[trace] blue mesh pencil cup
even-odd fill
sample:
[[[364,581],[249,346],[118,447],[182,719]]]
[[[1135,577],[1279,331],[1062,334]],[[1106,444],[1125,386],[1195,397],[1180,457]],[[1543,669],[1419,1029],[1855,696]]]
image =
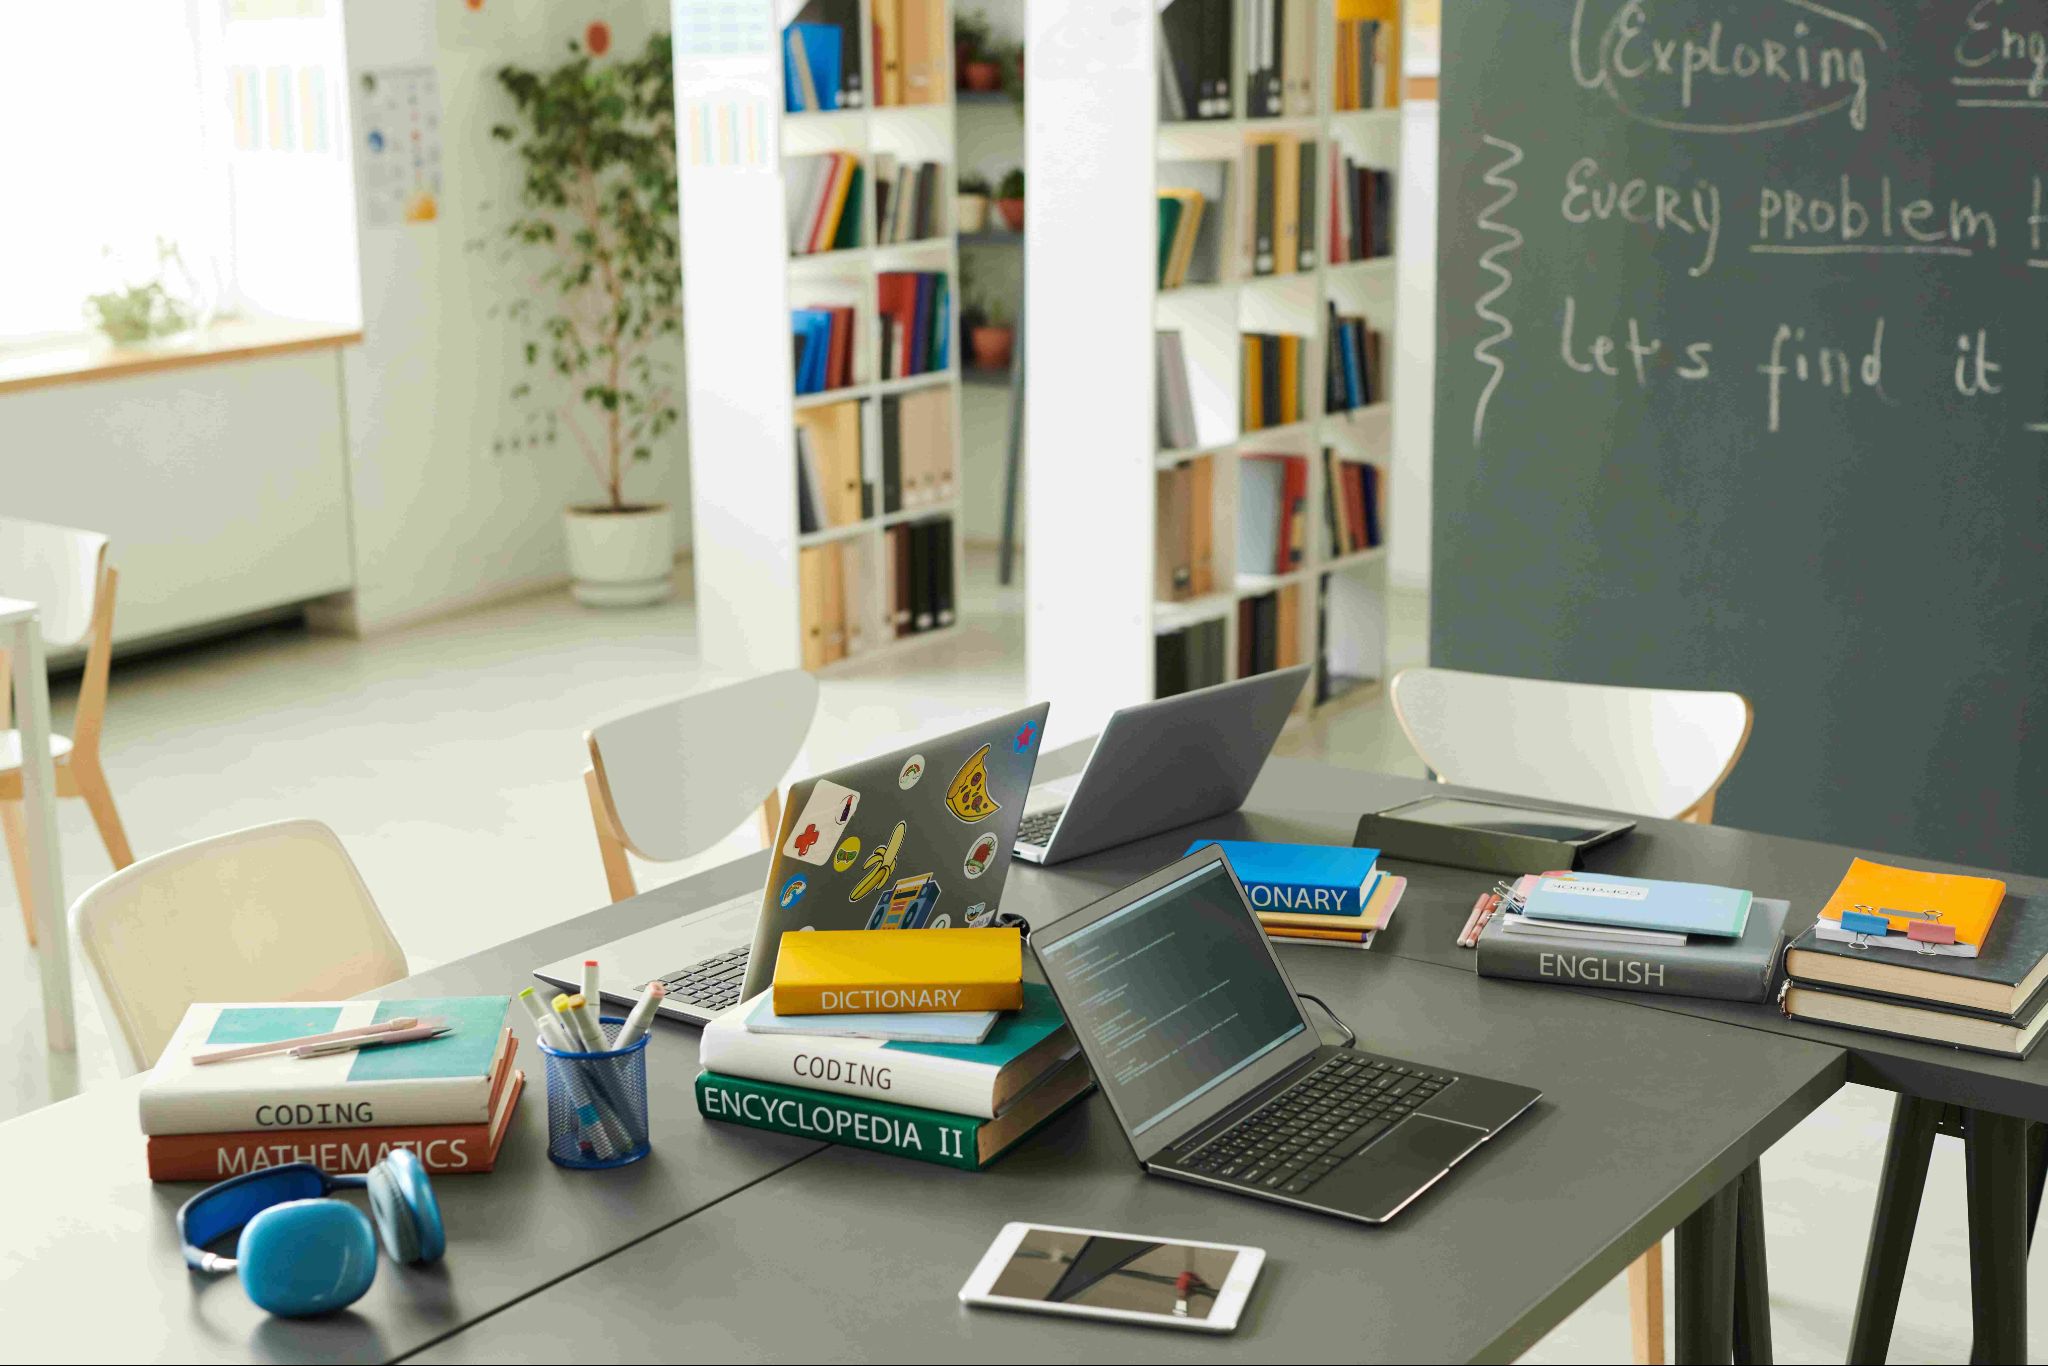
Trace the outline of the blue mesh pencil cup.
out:
[[[539,1040],[538,1046],[546,1060],[550,1160],[567,1168],[596,1169],[623,1166],[645,1157],[650,1150],[648,1094],[645,1051],[654,1033],[649,1031],[623,1049],[592,1053],[560,1051]],[[600,1020],[607,1041],[615,1040],[625,1020],[605,1016]]]

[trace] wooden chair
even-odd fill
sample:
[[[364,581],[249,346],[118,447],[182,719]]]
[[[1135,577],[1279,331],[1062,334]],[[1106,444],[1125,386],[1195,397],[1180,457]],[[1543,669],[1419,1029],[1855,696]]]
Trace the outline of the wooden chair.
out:
[[[398,980],[409,972],[405,956],[340,841],[328,827],[313,820],[288,820],[212,837],[156,855],[116,872],[83,894],[70,909],[70,927],[125,1073],[152,1066],[194,1001],[280,1001],[341,999]]]
[[[107,563],[107,539],[96,533],[0,517],[0,594],[37,602],[45,647],[63,650],[84,643],[87,649],[72,735],[51,737],[57,795],[84,799],[115,869],[125,868],[135,861],[101,762],[100,741],[107,695],[117,574]],[[26,848],[19,734],[9,728],[12,698],[0,684],[0,819],[31,945],[36,940],[26,883]]]
[[[584,780],[609,891],[615,903],[638,892],[627,853],[655,862],[674,862],[708,850],[757,812],[765,843],[772,843],[782,816],[777,784],[801,750],[818,705],[818,683],[803,670],[788,670],[662,703],[604,723],[584,734],[590,762]]]
[[[1745,749],[1754,714],[1748,699],[1730,692],[1634,688],[1496,676],[1427,667],[1403,670],[1390,687],[1396,716],[1415,750],[1440,781],[1631,813],[1710,825],[1717,793]],[[1664,1360],[1663,1253],[1661,1240],[1632,1265],[1627,1272],[1634,1361],[1651,1366]]]

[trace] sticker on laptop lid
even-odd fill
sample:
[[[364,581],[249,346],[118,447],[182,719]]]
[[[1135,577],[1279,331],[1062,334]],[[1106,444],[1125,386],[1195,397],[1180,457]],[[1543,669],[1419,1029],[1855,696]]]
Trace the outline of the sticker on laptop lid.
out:
[[[861,842],[857,837],[849,835],[841,841],[832,858],[832,864],[835,871],[843,872],[850,868],[858,858],[861,850]]]
[[[970,927],[985,928],[993,921],[994,915],[989,909],[986,902],[979,902],[967,908],[963,914],[966,925]]]
[[[860,795],[852,789],[821,779],[816,784],[782,848],[784,855],[812,865],[824,865],[832,856],[835,842],[851,820],[860,802]]]
[[[907,829],[907,822],[899,821],[887,842],[872,846],[863,864],[863,874],[849,894],[849,901],[858,901],[875,891],[892,878]]]
[[[1001,807],[989,794],[986,760],[992,746],[984,744],[964,763],[951,782],[946,795],[946,807],[958,819],[967,823],[977,822],[997,813]]]
[[[930,874],[918,874],[906,877],[896,882],[892,888],[878,897],[866,925],[867,930],[927,928],[940,895],[940,885]]]
[[[808,881],[803,875],[794,875],[785,883],[778,894],[778,903],[782,909],[790,909],[802,899],[808,890]]]
[[[914,787],[924,774],[926,763],[924,756],[920,753],[911,755],[903,764],[898,777],[899,788],[906,791]]]
[[[994,832],[985,832],[972,843],[963,863],[963,873],[970,880],[977,879],[987,870],[997,851],[998,839]]]
[[[1037,736],[1037,727],[1034,721],[1026,721],[1014,735],[1012,745],[1014,752],[1021,753],[1028,751]]]

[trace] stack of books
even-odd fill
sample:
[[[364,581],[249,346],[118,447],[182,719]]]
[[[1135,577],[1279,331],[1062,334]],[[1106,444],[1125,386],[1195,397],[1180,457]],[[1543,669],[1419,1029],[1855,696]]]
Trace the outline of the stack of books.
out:
[[[1239,573],[1285,575],[1301,567],[1306,557],[1309,521],[1307,507],[1308,462],[1306,456],[1247,452],[1239,460],[1238,550],[1237,567]]]
[[[1404,892],[1407,880],[1377,868],[1378,849],[1239,841],[1195,841],[1185,852],[1190,853],[1213,844],[1224,851],[1269,939],[1287,943],[1357,950],[1367,949],[1392,916]]]
[[[1315,140],[1285,135],[1264,135],[1247,137],[1244,176],[1249,191],[1244,206],[1243,249],[1247,271],[1256,277],[1314,271],[1318,257],[1315,235],[1319,151]]]
[[[1292,584],[1242,598],[1237,602],[1237,677],[1244,678],[1301,663],[1302,652],[1301,616],[1302,604],[1300,585]]]
[[[1327,446],[1323,451],[1326,523],[1333,554],[1350,554],[1378,547],[1383,541],[1382,487],[1384,473],[1371,462],[1346,459]]]
[[[1231,73],[1233,0],[1165,0],[1158,6],[1156,39],[1159,92],[1159,118],[1164,122],[1231,118],[1235,112]]]
[[[803,667],[813,669],[871,651],[896,639],[952,625],[956,618],[952,519],[940,517],[892,525],[875,534],[850,535],[799,548],[798,560]]]
[[[1156,598],[1160,601],[1177,601],[1204,596],[1214,591],[1213,518],[1213,461],[1205,456],[1155,472],[1155,506],[1158,526],[1155,541]]]
[[[1365,317],[1339,314],[1333,301],[1328,306],[1325,377],[1326,385],[1326,410],[1334,414],[1372,405],[1387,397],[1384,371],[1385,357],[1384,335],[1371,327]]]
[[[881,378],[890,379],[943,371],[949,367],[951,314],[948,277],[942,272],[883,271],[878,275],[876,288],[881,334]]]
[[[1154,637],[1155,691],[1157,697],[1163,698],[1225,682],[1226,649],[1223,617],[1214,617],[1182,628],[1156,633]]]
[[[939,236],[943,231],[944,168],[937,162],[900,162],[893,154],[881,153],[876,156],[876,188],[877,240],[884,245],[922,241]]]
[[[1477,936],[1480,975],[1688,996],[1755,1001],[1766,1000],[1782,941],[1788,902],[1758,897],[1743,889],[1572,872],[1556,872],[1523,876]]]
[[[809,0],[795,21],[783,28],[785,112],[802,113],[861,107],[865,102],[862,77],[858,0]]]
[[[830,152],[818,156],[794,158],[788,162],[787,205],[790,254],[798,256],[862,246],[861,234],[863,170],[858,157],[851,152]]]
[[[1048,987],[1022,981],[1021,938],[1007,928],[792,932],[784,936],[771,989],[725,1013],[704,1030],[695,1093],[705,1118],[978,1171],[1086,1093],[1094,1080]]]
[[[211,1181],[295,1162],[311,1162],[334,1175],[365,1173],[395,1147],[411,1148],[433,1175],[491,1171],[524,1087],[525,1074],[511,1066],[517,1040],[508,1025],[509,996],[273,1004],[193,1004],[143,1085],[138,1106],[152,1181]],[[301,1043],[297,1051],[257,1051],[260,1045],[279,1045],[407,1018],[445,1027],[438,1036],[329,1051],[338,1044]],[[201,1060],[230,1050],[241,1056],[209,1062]]]
[[[2048,1021],[2048,915],[2034,898],[2008,895],[2001,880],[1896,868],[1856,859],[1813,926],[1795,940],[1784,955],[1788,980],[1780,994],[1781,1009],[1790,1016],[2018,1058],[2027,1057]]]
[[[1251,117],[1307,117],[1315,112],[1316,5],[1313,0],[1247,0],[1247,28],[1245,52],[1249,113]]]
[[[849,304],[832,304],[818,307],[798,307],[791,310],[795,394],[804,395],[848,387],[855,383],[858,308]]]
[[[1400,47],[1400,0],[1337,0],[1335,32],[1336,54],[1333,95],[1335,108],[1340,112],[1388,107],[1399,104]]]
[[[1242,334],[1243,379],[1243,430],[1250,431],[1294,423],[1305,418],[1302,390],[1306,369],[1304,362],[1307,338],[1298,334],[1246,333]]]
[[[1158,165],[1159,288],[1166,291],[1192,284],[1213,283],[1221,279],[1233,165],[1229,160],[1211,160],[1163,161]]]
[[[1336,263],[1382,258],[1393,254],[1393,174],[1387,170],[1374,168],[1346,157],[1340,160],[1333,154],[1332,164],[1333,186],[1330,209],[1331,260]]]

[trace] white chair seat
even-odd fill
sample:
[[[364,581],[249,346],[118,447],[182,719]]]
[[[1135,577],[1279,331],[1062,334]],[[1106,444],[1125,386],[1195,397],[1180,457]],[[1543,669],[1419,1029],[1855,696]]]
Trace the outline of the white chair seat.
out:
[[[0,731],[0,774],[20,769],[22,760],[20,734],[15,730]],[[53,761],[61,759],[70,753],[73,747],[72,742],[68,737],[53,733],[50,737],[50,748]]]

